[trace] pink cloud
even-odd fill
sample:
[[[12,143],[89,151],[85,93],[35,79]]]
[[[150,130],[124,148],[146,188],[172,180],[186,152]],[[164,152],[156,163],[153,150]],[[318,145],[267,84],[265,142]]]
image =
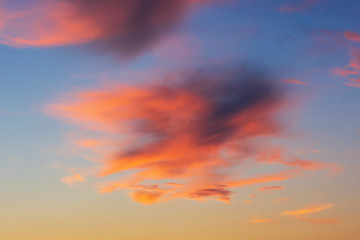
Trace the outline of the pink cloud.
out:
[[[338,68],[332,69],[332,73],[339,75],[344,78],[348,78],[351,74],[351,78],[348,79],[348,82],[345,82],[344,85],[351,87],[359,88],[360,86],[360,49],[358,48],[352,48],[351,53],[349,65],[342,68]]]
[[[296,79],[285,79],[281,82],[286,83],[301,85],[306,85],[308,84],[304,82]]]
[[[342,68],[336,68],[332,70],[333,73],[339,75],[343,77],[348,77],[350,75],[357,75],[358,73],[358,71],[351,70]]]
[[[346,39],[347,38],[349,40],[357,42],[360,42],[360,34],[358,33],[353,32],[349,31],[345,31],[344,35]]]
[[[349,79],[349,82],[343,84],[350,87],[353,87],[360,88],[360,77],[358,78],[353,78]]]
[[[316,4],[320,3],[323,0],[300,0],[302,1],[298,4],[297,5],[293,4],[285,4],[278,9],[280,12],[284,12],[289,13],[298,12],[306,10],[312,7]]]

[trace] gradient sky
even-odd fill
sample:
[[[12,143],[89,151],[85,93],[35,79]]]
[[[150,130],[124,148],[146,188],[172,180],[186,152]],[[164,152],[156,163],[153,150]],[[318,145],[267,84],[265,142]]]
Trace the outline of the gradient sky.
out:
[[[356,239],[359,235],[360,167],[360,26],[360,2],[355,0],[125,0],[0,0],[0,238],[8,240],[74,239],[78,240],[117,239],[171,239],[322,240]]]

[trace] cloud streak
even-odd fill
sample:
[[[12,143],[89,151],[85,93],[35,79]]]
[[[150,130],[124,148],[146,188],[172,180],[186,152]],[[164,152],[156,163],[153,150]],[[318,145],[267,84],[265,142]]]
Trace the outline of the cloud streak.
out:
[[[250,219],[249,223],[257,224],[262,223],[273,223],[277,221],[274,219],[269,219],[259,218],[255,218],[251,220]]]
[[[357,33],[350,31],[345,31],[344,36],[347,39],[351,41],[358,42],[360,42],[360,34],[358,33]]]
[[[282,190],[286,188],[283,186],[264,186],[259,188],[258,187],[258,191],[262,192],[274,190]]]
[[[297,79],[285,79],[281,82],[286,83],[287,83],[299,85],[306,85],[308,84],[304,82]]]
[[[316,213],[333,208],[334,206],[334,204],[328,203],[324,204],[318,205],[313,205],[309,206],[296,210],[289,211],[285,211],[284,210],[283,215],[292,216],[299,217],[297,216],[310,215]]]
[[[348,78],[348,82],[347,82],[343,84],[349,87],[351,87],[360,88],[360,48],[352,48],[351,51],[350,56],[350,60],[349,65],[341,68],[336,68],[331,70],[334,74],[338,75],[344,78]]]
[[[292,216],[296,218],[298,220],[312,224],[335,224],[339,222],[339,219],[335,218],[317,218],[309,217],[307,216],[311,215],[327,210],[332,209],[335,205],[331,203],[326,203],[324,204],[314,205],[310,205],[306,207],[296,210],[289,211],[285,211],[281,214],[287,216]]]
[[[294,4],[285,4],[278,9],[280,12],[291,13],[296,12],[300,12],[308,9],[321,2],[323,0],[301,0],[303,1],[296,5]]]

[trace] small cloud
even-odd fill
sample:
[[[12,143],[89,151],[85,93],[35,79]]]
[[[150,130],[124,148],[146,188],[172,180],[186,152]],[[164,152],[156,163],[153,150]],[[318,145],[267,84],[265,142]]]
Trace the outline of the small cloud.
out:
[[[351,41],[360,42],[360,34],[358,33],[353,32],[349,31],[347,31],[344,33],[344,37],[349,40]]]
[[[275,222],[275,219],[267,219],[259,218],[255,218],[251,220],[248,222],[250,223],[256,224],[261,223],[271,223]]]
[[[202,201],[206,198],[211,197],[216,197],[218,201],[223,201],[226,203],[230,203],[230,196],[232,192],[228,190],[219,188],[217,189],[200,189],[195,192],[192,192],[188,194],[186,194],[188,198],[189,198]]]
[[[291,84],[302,85],[306,85],[308,84],[304,82],[296,79],[285,79],[281,82]]]
[[[350,81],[346,83],[343,84],[350,87],[360,88],[360,78],[352,78],[348,80]]]
[[[351,76],[348,80],[349,81],[343,84],[349,87],[351,87],[360,88],[360,48],[354,48],[352,49],[351,50],[351,55],[349,64],[347,66],[340,68],[336,68],[331,70],[333,73],[338,75],[344,78]]]
[[[350,75],[356,75],[359,73],[356,71],[343,68],[336,68],[331,70],[334,74],[339,75],[343,77],[348,77]]]
[[[314,148],[313,153],[319,154],[323,154],[326,152],[319,150],[315,149]]]
[[[264,186],[257,189],[257,190],[261,192],[275,190],[282,190],[286,188],[283,186]]]
[[[304,11],[312,7],[316,4],[322,1],[323,0],[301,0],[303,1],[296,5],[294,4],[285,4],[279,8],[278,7],[278,11],[282,12],[287,13],[299,12]]]
[[[158,191],[136,191],[130,194],[132,199],[135,201],[139,202],[143,204],[151,204],[156,202],[163,194],[162,192]]]
[[[315,205],[308,206],[301,209],[289,211],[285,211],[282,213],[283,215],[292,216],[298,216],[309,215],[326,210],[330,209],[334,207],[334,204],[328,203],[327,204]]]
[[[82,183],[86,182],[86,176],[80,173],[75,171],[74,169],[70,169],[69,172],[72,172],[72,175],[69,176],[62,179],[63,184],[64,183],[72,186],[78,183]]]
[[[75,183],[81,182],[85,182],[85,180],[84,176],[78,173],[76,173],[72,175],[64,178],[62,180],[63,183],[71,185]]]
[[[309,217],[303,217],[306,216],[311,215],[317,213],[333,208],[335,205],[331,203],[327,203],[325,204],[308,206],[301,209],[290,211],[285,211],[282,213],[283,215],[292,216],[296,218],[298,220],[306,222],[313,224],[334,224],[339,222],[339,219],[331,218],[327,218],[321,219]]]

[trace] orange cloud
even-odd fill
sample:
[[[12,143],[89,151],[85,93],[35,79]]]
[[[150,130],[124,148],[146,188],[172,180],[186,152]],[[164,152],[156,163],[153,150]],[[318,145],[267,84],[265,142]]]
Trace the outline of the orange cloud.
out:
[[[83,140],[78,140],[74,142],[77,146],[79,146],[83,148],[92,148],[101,146],[106,145],[107,145],[107,143],[96,139],[81,139]]]
[[[155,202],[160,198],[163,193],[155,191],[136,191],[132,193],[131,192],[131,197],[136,201],[145,204],[151,204]]]
[[[316,4],[322,1],[323,0],[301,0],[302,2],[296,5],[290,4],[285,4],[278,9],[280,12],[284,12],[288,13],[297,12],[303,11],[310,8]]]
[[[90,139],[76,143],[78,147],[87,148],[102,146],[109,151],[101,153],[102,158],[95,162],[102,164],[96,177],[105,178],[110,175],[121,175],[121,179],[98,184],[100,193],[107,193],[119,189],[129,190],[133,199],[142,203],[150,203],[177,198],[185,198],[203,201],[209,199],[229,202],[234,188],[249,185],[273,182],[280,182],[297,176],[304,170],[316,170],[324,167],[319,163],[282,156],[281,160],[268,159],[263,153],[264,143],[281,135],[283,126],[276,120],[285,101],[283,90],[262,71],[252,70],[244,68],[214,68],[210,70],[189,71],[167,76],[168,84],[153,84],[138,86],[111,84],[100,90],[73,93],[66,96],[64,100],[46,107],[49,113],[90,132],[96,132],[100,139]],[[246,161],[253,161],[257,164],[279,164],[289,168],[276,173],[264,174],[252,177],[241,177],[236,167],[242,165]]]
[[[255,218],[251,220],[250,219],[249,223],[255,223],[253,224],[264,223],[271,223],[275,222],[275,219],[267,219],[259,218]]]
[[[229,182],[224,185],[226,186],[233,187],[237,187],[241,186],[258,184],[262,183],[273,182],[284,181],[298,176],[299,171],[295,170],[288,170],[290,171],[285,171],[273,174],[263,175],[257,177],[240,180]]]
[[[177,25],[184,17],[192,2],[199,2],[190,0],[112,0],[51,0],[45,1],[41,0],[33,3],[31,7],[21,7],[21,2],[18,9],[8,9],[3,5],[0,20],[0,43],[17,47],[48,47],[91,43],[92,49],[101,52],[120,55],[124,57],[132,57],[150,48]]]
[[[200,201],[204,201],[211,198],[228,203],[230,203],[231,195],[233,192],[226,189],[243,186],[276,181],[283,181],[296,176],[292,170],[288,172],[282,172],[275,174],[263,175],[256,177],[241,180],[229,181],[219,179],[220,176],[198,176],[203,178],[204,180],[198,179],[194,182],[188,182],[185,184],[180,184],[170,183],[151,185],[141,185],[133,183],[133,179],[129,180],[122,180],[118,182],[112,182],[107,184],[99,185],[100,193],[107,193],[122,189],[131,189],[161,192],[162,200],[168,200],[176,198],[186,198]],[[210,187],[208,188],[200,188],[202,187]],[[250,203],[245,201],[243,202]]]
[[[286,83],[301,85],[307,85],[307,83],[301,81],[296,79],[285,79],[281,82]]]
[[[283,186],[264,186],[259,188],[258,187],[258,191],[265,192],[263,191],[278,190],[282,190],[286,188]]]
[[[357,42],[360,42],[360,34],[358,33],[353,32],[349,31],[345,31],[344,35],[346,39],[347,38],[349,40]]]
[[[281,214],[285,215],[290,216],[295,216],[310,215],[316,213],[333,208],[334,206],[334,204],[328,203],[326,204],[316,205],[312,205],[301,209],[290,211],[285,211]]]
[[[72,170],[70,171],[74,173],[70,176],[66,177],[62,179],[62,182],[69,185],[73,185],[77,183],[81,183],[86,182],[86,179],[84,175],[80,173],[76,172],[75,172]]]

